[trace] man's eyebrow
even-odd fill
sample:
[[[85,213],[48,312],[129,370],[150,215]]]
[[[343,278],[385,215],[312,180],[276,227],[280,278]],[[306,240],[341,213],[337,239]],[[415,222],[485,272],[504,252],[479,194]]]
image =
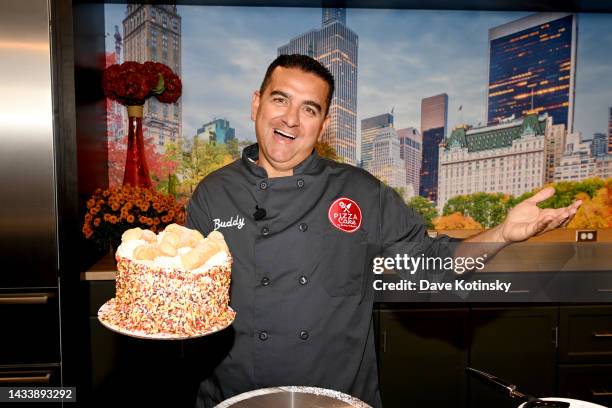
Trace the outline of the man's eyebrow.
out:
[[[314,101],[308,100],[307,100],[303,102],[303,105],[308,105],[314,108],[318,111],[321,112],[322,108],[320,104]],[[281,96],[288,99],[291,99],[291,96],[284,92],[279,90],[274,90],[270,92],[271,97],[272,96]]]
[[[319,103],[312,101],[308,100],[304,102],[304,105],[308,105],[314,108],[319,112],[323,111],[322,110],[321,106]]]
[[[273,96],[281,96],[285,98],[290,99],[290,96],[284,92],[276,90],[272,91],[271,91],[270,95]]]

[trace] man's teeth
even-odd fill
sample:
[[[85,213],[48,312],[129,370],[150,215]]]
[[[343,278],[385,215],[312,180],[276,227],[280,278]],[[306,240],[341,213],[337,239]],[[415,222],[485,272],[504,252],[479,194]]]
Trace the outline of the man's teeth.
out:
[[[284,137],[294,140],[296,137],[296,136],[283,132],[277,129],[274,129],[274,132]]]

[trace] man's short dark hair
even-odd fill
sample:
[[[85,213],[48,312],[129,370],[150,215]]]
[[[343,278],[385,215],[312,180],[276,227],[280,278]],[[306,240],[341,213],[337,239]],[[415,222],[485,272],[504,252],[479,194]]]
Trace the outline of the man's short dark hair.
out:
[[[304,72],[313,74],[324,80],[328,85],[328,91],[326,108],[325,113],[327,116],[332,100],[333,94],[335,87],[333,75],[331,73],[328,69],[316,60],[306,55],[298,54],[293,54],[289,55],[279,55],[268,67],[260,88],[260,94],[263,95],[264,91],[271,81],[272,74],[275,68],[279,67],[288,68],[297,68]]]

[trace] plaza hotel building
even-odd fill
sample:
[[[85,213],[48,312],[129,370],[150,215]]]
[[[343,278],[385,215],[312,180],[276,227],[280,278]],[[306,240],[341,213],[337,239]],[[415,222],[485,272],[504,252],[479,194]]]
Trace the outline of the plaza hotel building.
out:
[[[520,119],[507,121],[496,125],[476,128],[460,127],[455,128],[445,143],[440,144],[439,160],[438,210],[441,212],[446,202],[454,196],[482,192],[496,193],[503,192],[517,196],[545,184],[548,177],[547,158],[550,157],[553,162],[557,160],[558,150],[549,151],[553,145],[546,143],[554,137],[554,129],[551,116],[545,115],[539,116],[532,114]]]

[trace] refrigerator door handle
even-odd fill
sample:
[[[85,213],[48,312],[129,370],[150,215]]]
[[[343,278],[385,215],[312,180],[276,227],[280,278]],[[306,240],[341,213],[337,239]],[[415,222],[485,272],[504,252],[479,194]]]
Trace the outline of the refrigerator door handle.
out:
[[[4,377],[0,376],[0,384],[11,383],[33,383],[48,384],[50,381],[51,373],[47,373],[43,375],[27,375],[8,377]]]
[[[21,294],[0,294],[0,305],[15,304],[47,304],[50,298],[54,297],[53,293],[25,293]]]

